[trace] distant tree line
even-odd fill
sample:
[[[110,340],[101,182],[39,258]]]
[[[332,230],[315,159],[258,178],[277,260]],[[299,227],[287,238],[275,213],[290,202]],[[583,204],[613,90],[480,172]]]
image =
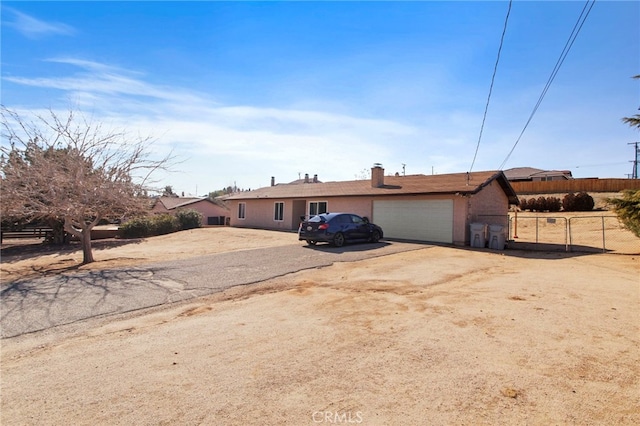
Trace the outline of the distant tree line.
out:
[[[239,192],[249,191],[252,189],[244,189],[240,188],[234,184],[233,186],[228,186],[219,190],[209,192],[208,197],[209,198],[213,200],[214,199],[221,196],[228,195]]]

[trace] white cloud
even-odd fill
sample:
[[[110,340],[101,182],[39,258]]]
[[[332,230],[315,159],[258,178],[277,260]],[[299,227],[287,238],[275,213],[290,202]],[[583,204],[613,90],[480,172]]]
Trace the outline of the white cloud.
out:
[[[73,99],[78,93],[80,97],[86,97],[90,92],[97,95],[102,94],[116,96],[122,95],[129,96],[139,96],[174,102],[186,102],[193,103],[201,101],[196,95],[192,95],[185,91],[180,91],[170,87],[152,85],[135,77],[140,74],[119,68],[91,61],[66,58],[54,58],[46,61],[74,66],[83,70],[69,77],[42,77],[36,78],[14,77],[8,76],[3,78],[7,81],[28,86],[61,90],[69,93],[69,97]]]
[[[354,180],[355,173],[389,156],[393,145],[388,143],[410,133],[411,129],[391,122],[377,121],[310,111],[264,109],[249,107],[222,107],[201,110],[193,109],[192,114],[176,115],[168,108],[160,115],[129,118],[128,124],[144,131],[163,131],[158,147],[163,150],[174,149],[176,154],[186,160],[183,164],[186,175],[176,177],[201,183],[200,188],[218,189],[235,181],[244,188],[268,185],[270,176],[276,176],[280,183],[296,180],[299,174],[320,174],[324,180]]]
[[[392,157],[392,151],[399,140],[414,139],[419,131],[415,127],[390,120],[363,118],[341,113],[293,108],[263,108],[247,105],[220,105],[214,100],[177,87],[167,87],[146,82],[144,74],[96,62],[73,58],[58,58],[48,60],[80,69],[75,73],[67,73],[62,77],[5,77],[6,81],[20,85],[61,90],[65,101],[93,115],[93,119],[112,127],[128,129],[144,135],[151,135],[158,138],[155,148],[159,157],[172,149],[184,162],[178,167],[181,172],[167,177],[167,183],[179,190],[194,194],[196,184],[205,191],[221,188],[237,181],[238,186],[255,188],[269,184],[270,176],[276,176],[279,182],[294,181],[300,173],[319,174],[324,180],[351,180],[359,172],[375,162],[383,162]]]
[[[5,26],[15,29],[26,37],[34,39],[43,37],[49,35],[73,35],[77,32],[73,27],[59,22],[47,22],[36,18],[9,7],[5,7],[4,10],[9,13],[13,20],[4,21]]]

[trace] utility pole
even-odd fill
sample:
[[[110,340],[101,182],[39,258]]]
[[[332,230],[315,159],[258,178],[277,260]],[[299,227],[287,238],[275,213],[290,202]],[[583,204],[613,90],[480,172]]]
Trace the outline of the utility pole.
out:
[[[628,145],[634,145],[635,151],[635,159],[632,161],[634,165],[633,164],[633,169],[631,178],[634,179],[638,179],[638,169],[639,155],[640,151],[639,146],[640,142],[631,142],[633,143],[628,143]]]

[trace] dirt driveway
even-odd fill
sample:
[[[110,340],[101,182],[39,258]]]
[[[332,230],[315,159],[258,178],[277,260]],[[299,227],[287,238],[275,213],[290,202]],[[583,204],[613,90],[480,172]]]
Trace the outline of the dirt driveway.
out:
[[[2,425],[11,424],[312,424],[639,424],[640,328],[638,317],[640,263],[637,256],[549,254],[426,246],[419,250],[301,272],[160,309],[86,321],[70,327],[1,340]],[[143,263],[178,256],[200,255],[206,250],[240,250],[245,247],[290,244],[293,234],[228,228],[208,228],[97,250],[95,268]],[[79,252],[22,259],[2,257],[3,283],[10,277],[75,266]]]

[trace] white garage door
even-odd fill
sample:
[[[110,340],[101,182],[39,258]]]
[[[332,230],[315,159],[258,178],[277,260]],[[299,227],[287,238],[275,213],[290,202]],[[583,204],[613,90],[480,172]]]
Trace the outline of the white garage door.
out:
[[[385,237],[447,243],[453,243],[453,200],[437,200],[419,201],[399,200],[397,201],[374,201],[373,210],[373,221],[382,228]]]

